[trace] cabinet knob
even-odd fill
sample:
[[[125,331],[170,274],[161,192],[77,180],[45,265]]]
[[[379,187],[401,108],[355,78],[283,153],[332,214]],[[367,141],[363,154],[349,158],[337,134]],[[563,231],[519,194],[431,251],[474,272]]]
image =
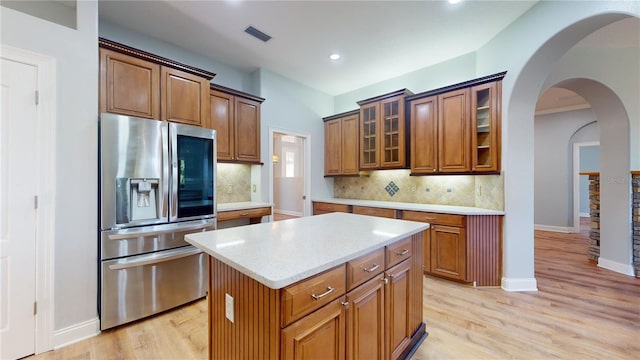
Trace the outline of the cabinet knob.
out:
[[[350,308],[349,307],[349,303],[350,302],[346,301],[341,303],[344,307],[346,309]]]
[[[384,284],[388,284],[388,278],[384,277],[381,279],[384,283]]]

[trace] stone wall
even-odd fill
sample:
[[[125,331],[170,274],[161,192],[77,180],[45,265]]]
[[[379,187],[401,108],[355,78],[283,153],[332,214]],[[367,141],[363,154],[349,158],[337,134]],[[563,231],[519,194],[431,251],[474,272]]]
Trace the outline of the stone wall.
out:
[[[640,171],[633,171],[632,174],[632,218],[633,234],[632,238],[633,244],[633,263],[635,275],[636,278],[640,278]]]
[[[588,255],[587,253],[589,259],[597,261],[600,254],[600,178],[599,174],[593,173],[589,173],[589,180],[590,181],[589,188],[590,210],[590,229],[589,236],[590,240],[589,244]]]

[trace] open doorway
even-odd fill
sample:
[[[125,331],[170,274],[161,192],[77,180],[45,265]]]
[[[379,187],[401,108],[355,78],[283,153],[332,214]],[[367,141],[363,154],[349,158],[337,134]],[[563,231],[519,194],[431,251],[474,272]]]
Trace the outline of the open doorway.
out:
[[[300,134],[282,130],[271,130],[271,136],[272,140],[270,148],[272,163],[272,186],[270,199],[273,204],[273,221],[308,216],[309,212],[309,200],[307,195],[310,189],[309,176],[310,163],[308,145],[308,135]]]
[[[573,233],[579,233],[585,230],[580,228],[585,223],[584,218],[588,219],[590,215],[589,182],[588,176],[580,176],[581,172],[600,172],[600,146],[599,141],[590,141],[588,142],[574,142],[573,159],[573,198],[574,202],[573,207],[574,215],[573,228]]]

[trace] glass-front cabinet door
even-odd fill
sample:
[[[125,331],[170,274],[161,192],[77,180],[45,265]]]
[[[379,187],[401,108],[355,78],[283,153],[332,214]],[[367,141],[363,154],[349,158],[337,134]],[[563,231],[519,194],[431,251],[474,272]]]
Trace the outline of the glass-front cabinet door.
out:
[[[378,139],[379,106],[378,102],[361,107],[360,115],[361,123],[360,152],[360,169],[374,169],[379,167],[379,155],[378,151],[379,137]]]
[[[471,88],[472,138],[472,172],[498,172],[500,167],[499,162],[500,156],[499,141],[499,123],[500,110],[498,107],[501,82],[494,82],[476,86]]]
[[[381,101],[382,119],[382,127],[381,131],[382,143],[382,152],[381,167],[403,167],[405,164],[405,141],[404,102],[404,97],[400,96]]]

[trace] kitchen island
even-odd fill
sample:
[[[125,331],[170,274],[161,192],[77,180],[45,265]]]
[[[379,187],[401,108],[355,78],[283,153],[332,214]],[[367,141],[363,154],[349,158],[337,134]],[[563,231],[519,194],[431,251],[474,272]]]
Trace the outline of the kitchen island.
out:
[[[422,241],[430,224],[352,214],[334,213],[188,235],[186,240],[210,255],[209,330],[209,354],[211,359],[294,359],[317,358],[329,359],[360,358],[398,359],[408,357],[426,336],[422,315]]]

